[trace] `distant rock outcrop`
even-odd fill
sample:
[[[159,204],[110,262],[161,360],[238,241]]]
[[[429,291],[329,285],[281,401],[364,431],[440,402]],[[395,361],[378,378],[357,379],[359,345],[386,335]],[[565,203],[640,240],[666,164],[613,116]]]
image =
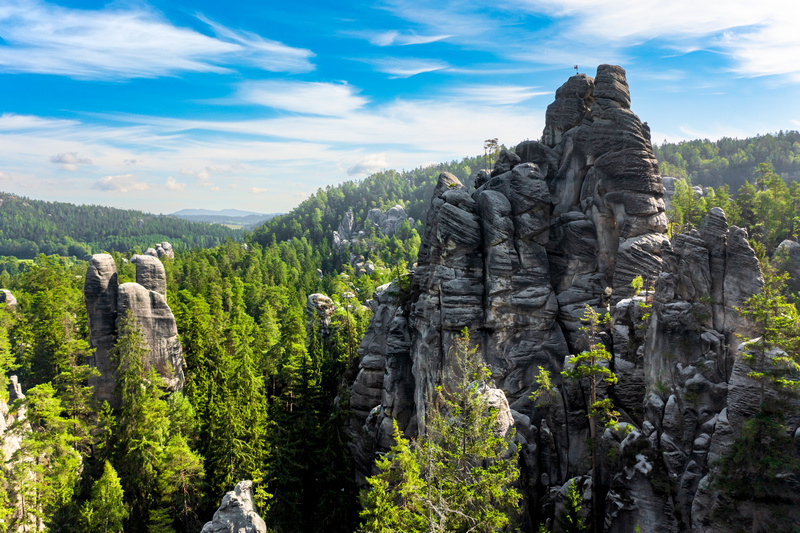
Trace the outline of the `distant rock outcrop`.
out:
[[[159,259],[149,255],[136,255],[131,260],[136,266],[136,283],[126,283],[119,285],[114,258],[107,254],[95,254],[90,260],[85,282],[84,291],[91,345],[95,350],[92,362],[101,375],[91,380],[96,398],[107,401],[113,406],[119,406],[114,394],[116,367],[110,353],[115,344],[119,321],[128,311],[139,326],[149,349],[148,362],[158,370],[164,380],[165,387],[170,390],[181,390],[184,383],[183,358],[174,317],[166,301],[166,278],[164,269]]]
[[[377,208],[370,210],[367,216],[368,221],[374,224],[385,236],[393,236],[404,222],[408,221],[412,229],[415,223],[413,219],[408,216],[404,208],[400,205],[396,205],[384,212]]]
[[[156,251],[159,258],[166,257],[170,259],[174,259],[175,255],[174,254],[173,246],[167,241],[164,241],[156,245]]]
[[[307,330],[310,337],[313,328],[316,328],[318,334],[322,339],[326,339],[330,335],[331,329],[331,319],[335,312],[335,304],[326,294],[316,293],[308,296],[307,300],[306,311]]]
[[[225,494],[218,510],[214,513],[213,520],[206,523],[200,533],[267,533],[267,526],[255,510],[252,485],[252,481],[240,481],[233,490]]]
[[[432,196],[411,287],[378,290],[373,303],[374,316],[359,349],[359,370],[350,392],[352,445],[359,481],[373,469],[375,453],[390,448],[393,419],[407,436],[416,436],[435,388],[442,384],[452,345],[462,329],[468,327],[497,388],[507,399],[517,436],[527,502],[527,524],[560,506],[569,482],[575,478],[585,489],[595,483],[604,496],[605,532],[631,532],[726,531],[709,525],[693,507],[697,494],[714,494],[705,482],[724,446],[714,442],[732,442],[731,411],[740,395],[736,334],[748,334],[750,329],[735,310],[764,283],[745,231],[729,225],[721,209],[713,209],[698,230],[669,239],[666,235],[665,192],[651,144],[649,127],[630,111],[630,95],[623,68],[601,64],[594,79],[581,74],[571,77],[556,93],[555,102],[548,107],[542,142],[525,141],[512,152],[501,152],[492,172],[480,172],[471,192],[452,175],[442,172]],[[586,306],[613,316],[615,325],[600,338],[615,356],[611,366],[620,378],[617,386],[601,388],[621,411],[623,425],[600,435],[597,479],[591,479],[587,384],[561,381],[560,371],[587,345],[580,326]],[[550,372],[559,388],[548,407],[537,405],[531,400],[540,366]],[[641,275],[645,289],[637,293],[630,283]]]
[[[16,308],[17,304],[17,300],[9,290],[4,289],[0,289],[0,304],[5,303],[10,309]]]

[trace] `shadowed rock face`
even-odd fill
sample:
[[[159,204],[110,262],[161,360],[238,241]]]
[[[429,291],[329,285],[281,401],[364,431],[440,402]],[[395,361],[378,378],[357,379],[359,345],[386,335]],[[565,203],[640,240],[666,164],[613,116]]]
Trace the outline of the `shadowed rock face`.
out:
[[[137,322],[149,349],[148,363],[154,365],[163,378],[165,387],[170,390],[181,390],[184,383],[183,358],[174,317],[166,302],[166,278],[163,266],[156,257],[136,255],[132,260],[137,269],[137,283],[126,283],[118,285],[116,267],[113,258],[107,254],[96,254],[91,258],[85,281],[84,294],[89,325],[91,345],[95,350],[92,362],[101,375],[91,380],[96,397],[101,401],[107,401],[114,407],[120,405],[114,395],[116,368],[110,354],[115,344],[119,320],[129,311]]]
[[[731,430],[714,431],[730,402],[729,383],[736,374],[733,341],[748,329],[734,309],[763,284],[757,260],[743,229],[728,226],[723,211],[713,209],[699,230],[668,240],[662,183],[647,127],[630,109],[630,94],[623,68],[601,64],[594,79],[575,75],[556,92],[556,101],[548,107],[542,142],[525,141],[512,153],[501,153],[492,173],[481,172],[471,192],[449,173],[441,174],[431,200],[413,281],[402,299],[389,289],[376,296],[375,315],[359,350],[360,370],[351,388],[353,449],[359,480],[371,471],[375,453],[391,446],[392,418],[407,436],[416,436],[436,386],[446,386],[454,338],[466,326],[492,372],[495,385],[506,396],[515,423],[530,518],[556,506],[570,479],[598,484],[607,496],[604,506],[608,531],[688,531],[693,528],[692,501],[709,469],[708,449]],[[606,431],[600,438],[601,458],[596,481],[591,479],[586,383],[561,382],[560,373],[569,357],[587,346],[579,328],[586,305],[614,316],[614,326],[602,340],[614,354],[613,368],[621,381],[613,388],[601,387],[601,395],[611,395],[631,431]],[[529,400],[540,367],[550,371],[560,390],[547,409]],[[641,275],[647,290],[635,295],[630,281]],[[678,488],[668,495],[661,488],[670,486],[668,479],[678,482]]]

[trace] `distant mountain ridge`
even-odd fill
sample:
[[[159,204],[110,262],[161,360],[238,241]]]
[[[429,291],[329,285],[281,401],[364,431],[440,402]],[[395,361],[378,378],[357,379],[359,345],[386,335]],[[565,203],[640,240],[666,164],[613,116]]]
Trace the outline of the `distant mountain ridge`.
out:
[[[235,209],[210,210],[206,209],[183,209],[169,215],[169,216],[192,222],[199,223],[220,224],[235,229],[251,230],[265,222],[281,214],[282,213],[259,213]]]
[[[253,215],[262,216],[270,216],[270,214],[235,209],[210,210],[208,209],[188,209],[188,208],[169,214],[180,218],[187,216],[212,216],[235,217],[244,217]],[[276,214],[271,214],[273,216]]]
[[[12,194],[0,192],[0,256],[12,256],[22,259],[33,259],[40,253],[70,256],[85,259],[95,253],[115,251],[126,252],[146,249],[162,241],[168,241],[177,249],[213,247],[230,239],[237,241],[244,235],[238,228],[207,224],[197,224],[177,217],[151,214],[136,210],[119,209],[95,205],[79,205],[30,199]]]

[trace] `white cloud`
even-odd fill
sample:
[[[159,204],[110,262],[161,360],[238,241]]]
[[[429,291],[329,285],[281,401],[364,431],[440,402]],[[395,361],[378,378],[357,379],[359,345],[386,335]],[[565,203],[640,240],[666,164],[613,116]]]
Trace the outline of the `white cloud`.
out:
[[[385,153],[381,153],[377,154],[373,154],[363,158],[354,165],[347,169],[347,174],[350,176],[365,176],[389,167]]]
[[[56,129],[80,125],[79,121],[50,119],[36,116],[26,115],[22,115],[11,113],[2,113],[0,116],[0,132],[7,131],[41,130],[46,129]]]
[[[0,171],[0,179],[4,180],[9,179],[12,177],[7,173],[3,171]]]
[[[79,157],[76,152],[71,152],[69,153],[61,153],[55,156],[50,157],[50,162],[58,164],[61,164],[61,169],[67,171],[76,171],[79,169],[79,165],[92,165],[92,159]]]
[[[380,58],[364,60],[367,63],[371,64],[377,70],[397,78],[406,78],[423,73],[446,69],[451,65],[447,63],[439,60],[431,59],[403,58],[398,58]]]
[[[250,33],[234,31],[201,17],[214,31],[216,38],[202,34],[192,29],[175,26],[154,10],[146,7],[119,8],[112,5],[96,10],[72,9],[36,0],[17,0],[0,8],[0,64],[5,72],[29,72],[62,75],[85,79],[109,79],[165,76],[181,72],[228,72],[230,65],[242,63],[269,71],[292,72],[306,72],[314,69],[309,59],[314,54],[307,50],[291,47]]]
[[[455,91],[456,95],[461,96],[464,100],[469,101],[479,102],[492,105],[504,105],[517,104],[534,97],[545,95],[552,95],[554,91],[536,91],[537,87],[513,86],[509,85],[505,86],[496,86],[487,85],[483,86],[470,86],[460,88]]]
[[[249,192],[253,194],[261,194],[269,191],[269,189],[268,188],[258,187],[252,187],[248,189],[248,193]]]
[[[221,188],[217,186],[213,186],[209,188],[210,193],[211,192],[218,192],[220,189]]]
[[[373,45],[383,47],[396,45],[401,46],[412,45],[427,44],[444,40],[452,36],[447,34],[425,35],[420,35],[412,31],[402,32],[394,30],[380,32],[370,31],[363,31],[351,32],[350,35],[368,40]]]
[[[800,3],[786,0],[765,0],[757,3],[750,0],[729,0],[725,2],[698,2],[694,0],[619,0],[613,10],[599,10],[594,0],[526,0],[522,5],[532,11],[566,18],[569,22],[561,28],[585,42],[594,41],[621,46],[631,46],[647,41],[657,40],[685,52],[706,48],[715,49],[729,55],[734,61],[733,71],[746,76],[776,75],[787,74],[800,81],[800,36],[796,22],[800,17]]]
[[[104,191],[125,193],[133,191],[144,191],[149,189],[149,185],[145,183],[136,181],[136,176],[132,174],[124,174],[122,175],[112,175],[103,177],[94,184],[94,188]]]
[[[358,95],[356,90],[351,85],[330,83],[271,80],[270,81],[248,82],[241,85],[238,90],[238,97],[247,102],[292,112],[309,114],[339,116],[356,110],[364,106],[368,102],[365,98]]]
[[[186,187],[185,183],[178,182],[172,177],[168,177],[166,181],[165,186],[168,190],[173,191],[183,191]]]

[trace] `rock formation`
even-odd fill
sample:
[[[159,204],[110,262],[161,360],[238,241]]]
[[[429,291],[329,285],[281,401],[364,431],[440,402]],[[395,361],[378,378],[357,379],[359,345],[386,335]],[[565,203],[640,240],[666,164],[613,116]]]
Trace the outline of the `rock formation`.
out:
[[[415,221],[408,216],[404,208],[400,205],[396,205],[384,212],[377,208],[371,209],[367,215],[367,219],[386,236],[393,236],[406,220],[413,229]]]
[[[307,299],[306,312],[306,321],[308,334],[310,337],[313,326],[317,328],[317,332],[321,339],[325,339],[330,335],[331,319],[335,312],[335,304],[329,297],[324,294],[318,293],[309,295]]]
[[[474,191],[467,190],[453,175],[441,173],[428,211],[416,270],[409,287],[390,287],[376,293],[373,318],[359,349],[360,368],[350,392],[352,447],[359,480],[370,473],[376,452],[390,448],[393,418],[409,437],[417,434],[433,391],[445,378],[453,340],[467,326],[499,390],[507,397],[515,427],[527,500],[523,529],[531,529],[540,516],[552,515],[572,478],[584,487],[596,484],[604,502],[606,531],[620,532],[723,531],[702,526],[692,506],[713,465],[715,443],[732,439],[730,415],[738,333],[749,333],[735,309],[764,282],[745,231],[728,225],[722,210],[712,210],[699,230],[667,239],[664,192],[647,125],[630,111],[630,95],[623,68],[601,64],[594,79],[581,74],[571,77],[556,93],[555,102],[548,107],[542,142],[524,141],[513,152],[501,152],[493,171],[479,173]],[[612,368],[620,378],[617,386],[605,389],[622,413],[622,425],[601,435],[597,479],[591,479],[586,383],[562,382],[560,373],[569,362],[569,355],[587,347],[580,322],[587,305],[614,318],[614,326],[602,340],[614,353]],[[560,389],[548,407],[535,405],[530,398],[540,366],[551,373]],[[637,294],[630,282],[641,275],[645,289]]]
[[[173,246],[168,241],[164,241],[156,245],[156,251],[159,258],[166,257],[170,259],[174,259],[175,255],[174,254]]]
[[[267,528],[265,523],[255,511],[252,485],[252,481],[240,481],[233,490],[225,494],[218,510],[214,513],[213,520],[206,523],[200,533],[267,533]]]
[[[5,303],[10,309],[16,308],[17,303],[16,299],[10,291],[6,289],[0,289],[0,303]]]
[[[148,363],[155,366],[161,375],[168,390],[180,390],[184,384],[183,358],[174,317],[166,301],[166,275],[160,260],[149,255],[136,255],[131,260],[136,266],[136,283],[118,283],[116,264],[109,254],[96,254],[90,259],[84,289],[91,345],[96,350],[91,361],[101,374],[92,380],[96,397],[101,401],[107,401],[113,406],[117,406],[118,402],[114,395],[116,365],[111,359],[110,353],[115,343],[119,321],[129,312],[138,324],[148,348]]]

